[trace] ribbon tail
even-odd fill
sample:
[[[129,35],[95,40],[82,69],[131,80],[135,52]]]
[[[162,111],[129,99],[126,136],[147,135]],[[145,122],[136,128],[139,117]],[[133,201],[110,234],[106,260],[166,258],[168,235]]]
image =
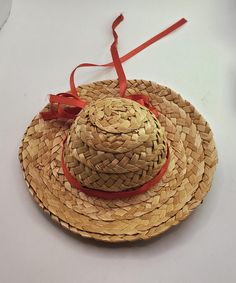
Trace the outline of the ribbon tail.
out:
[[[119,15],[115,20],[112,25],[112,29],[114,40],[111,46],[111,54],[114,61],[104,64],[83,63],[74,68],[70,76],[70,94],[67,93],[55,95],[55,98],[51,103],[51,108],[49,112],[42,112],[41,115],[44,120],[59,119],[61,118],[66,119],[74,119],[79,112],[87,104],[78,95],[77,89],[75,85],[74,78],[76,70],[83,67],[115,67],[118,76],[119,82],[120,92],[120,96],[124,97],[127,85],[127,81],[122,65],[122,63],[128,60],[152,44],[156,42],[166,36],[180,27],[188,21],[183,18],[178,21],[169,27],[145,42],[121,57],[120,58],[117,50],[118,36],[115,30],[117,26],[121,23],[124,18],[123,15]],[[56,97],[73,98],[73,100],[69,101],[69,105],[64,104],[61,98],[56,98]],[[154,108],[150,103],[144,103],[149,109],[151,111],[156,115],[158,114]],[[138,103],[142,104],[141,99]],[[74,110],[71,109],[74,108]]]

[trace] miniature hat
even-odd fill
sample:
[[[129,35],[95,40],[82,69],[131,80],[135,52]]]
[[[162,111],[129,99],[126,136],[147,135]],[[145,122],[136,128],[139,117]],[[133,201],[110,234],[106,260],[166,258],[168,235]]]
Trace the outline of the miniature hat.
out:
[[[118,80],[99,81],[76,88],[74,82],[74,73],[79,67],[98,66],[88,63],[80,65],[73,70],[70,79],[70,92],[50,96],[50,102],[40,113],[36,115],[28,127],[23,138],[19,156],[27,185],[32,196],[42,209],[65,228],[84,237],[110,242],[131,241],[141,239],[148,239],[161,233],[185,219],[203,200],[210,188],[217,161],[217,155],[212,133],[208,124],[192,105],[172,90],[150,81],[140,80],[127,80],[122,67],[122,63],[153,43],[184,24],[186,20],[182,19],[164,31],[120,58],[117,49],[118,37],[114,28],[124,19],[121,14],[114,22],[112,26],[114,41],[111,47],[113,62],[101,66],[114,66],[118,76]]]

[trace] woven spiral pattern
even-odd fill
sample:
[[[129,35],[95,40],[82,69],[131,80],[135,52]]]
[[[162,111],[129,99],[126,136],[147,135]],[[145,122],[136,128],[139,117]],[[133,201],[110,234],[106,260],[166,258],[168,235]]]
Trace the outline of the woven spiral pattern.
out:
[[[71,127],[65,146],[65,162],[70,172],[82,185],[90,188],[108,191],[118,191],[131,189],[141,185],[153,178],[160,170],[166,160],[167,148],[166,138],[158,120],[146,108],[131,100],[122,98],[103,98],[91,103],[83,110],[80,113]]]
[[[77,129],[75,122],[71,127],[71,122],[53,121],[46,122],[37,115],[30,124],[24,135],[19,156],[27,186],[34,199],[39,205],[51,218],[59,223],[65,228],[84,237],[110,242],[132,241],[139,239],[148,239],[157,235],[184,220],[196,207],[200,205],[210,188],[217,161],[217,155],[212,133],[208,124],[190,103],[184,100],[172,90],[152,82],[141,80],[128,81],[127,95],[138,93],[148,96],[159,113],[158,120],[165,131],[170,151],[170,163],[167,171],[160,183],[143,194],[130,198],[111,200],[106,200],[87,196],[70,185],[64,176],[61,166],[61,152],[62,144],[66,136]],[[117,81],[102,81],[79,87],[78,91],[84,100],[90,103],[105,97],[119,97],[119,86]],[[98,162],[88,163],[89,156],[93,156],[92,150],[105,152],[106,158],[111,154],[123,154],[116,151],[124,149],[122,141],[115,147],[115,153],[103,150],[108,148],[94,148],[86,143],[81,138],[80,145],[74,148],[86,148],[81,151],[90,153],[84,160],[79,158],[80,152],[73,151],[73,158],[91,169],[101,173],[109,167],[112,170],[120,170],[115,165],[105,166]],[[99,136],[106,142],[110,140],[107,134],[102,136],[103,130],[99,131]],[[104,119],[100,117],[96,126],[102,124]],[[135,172],[136,169],[129,165],[130,172]],[[86,127],[93,127],[92,120],[90,124],[86,122]],[[132,151],[139,147],[132,146]],[[129,134],[125,132],[122,137]],[[72,139],[68,142],[72,144]]]

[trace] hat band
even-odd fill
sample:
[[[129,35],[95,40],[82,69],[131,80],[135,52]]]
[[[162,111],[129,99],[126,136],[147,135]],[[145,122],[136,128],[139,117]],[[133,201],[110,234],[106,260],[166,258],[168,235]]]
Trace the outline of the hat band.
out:
[[[139,187],[133,188],[127,191],[112,192],[104,191],[97,189],[92,189],[85,187],[83,187],[79,181],[69,172],[69,170],[66,165],[64,159],[64,145],[67,139],[68,138],[66,138],[63,143],[61,160],[61,164],[63,171],[64,175],[67,180],[71,185],[87,195],[100,198],[112,200],[110,199],[113,199],[131,197],[144,193],[159,183],[167,170],[170,162],[170,154],[168,145],[167,147],[167,151],[166,160],[164,164],[158,174],[152,179],[141,186]]]

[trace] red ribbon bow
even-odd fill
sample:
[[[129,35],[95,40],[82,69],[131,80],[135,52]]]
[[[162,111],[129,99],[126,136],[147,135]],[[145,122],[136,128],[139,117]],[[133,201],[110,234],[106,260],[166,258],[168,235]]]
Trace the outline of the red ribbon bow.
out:
[[[178,28],[187,22],[184,18],[181,19],[160,33],[156,35],[136,48],[132,50],[120,58],[117,49],[118,40],[118,36],[115,29],[124,18],[122,14],[112,23],[112,29],[114,40],[111,46],[111,52],[113,61],[105,64],[101,64],[85,63],[79,64],[72,72],[70,76],[70,93],[60,93],[56,95],[50,95],[49,99],[50,105],[50,110],[47,112],[41,112],[41,115],[44,120],[59,119],[73,119],[76,117],[80,110],[84,108],[87,103],[79,97],[74,81],[74,77],[75,73],[78,68],[87,67],[115,67],[119,80],[120,92],[120,96],[123,97],[125,96],[126,86],[127,83],[125,74],[122,67],[122,63],[128,60],[152,44],[164,37]],[[150,103],[147,96],[138,94],[125,97],[136,101],[145,106],[156,115],[158,113],[155,109]]]
[[[109,67],[114,66],[118,76],[120,96],[129,99],[131,99],[146,107],[157,117],[158,113],[155,107],[151,104],[148,96],[141,94],[137,94],[125,96],[127,85],[127,80],[121,63],[129,59],[153,43],[159,40],[187,22],[184,18],[183,18],[162,32],[147,41],[120,58],[117,50],[118,36],[115,30],[116,28],[123,19],[122,14],[112,23],[112,29],[114,40],[111,46],[111,53],[113,62],[101,65],[89,63],[84,63],[77,66],[72,72],[70,76],[70,87],[71,91],[68,93],[60,93],[56,95],[50,95],[49,101],[50,103],[50,110],[47,112],[42,112],[41,115],[44,120],[59,119],[74,119],[81,110],[86,106],[86,102],[79,97],[74,82],[74,75],[77,69],[81,67],[91,67],[96,66]],[[166,161],[157,175],[148,182],[141,186],[128,191],[114,192],[107,192],[100,190],[96,190],[83,187],[81,185],[70,173],[64,161],[64,143],[63,143],[61,163],[64,175],[70,184],[88,195],[108,199],[130,197],[145,192],[159,182],[167,170],[170,160],[169,148],[167,148],[167,152]]]

